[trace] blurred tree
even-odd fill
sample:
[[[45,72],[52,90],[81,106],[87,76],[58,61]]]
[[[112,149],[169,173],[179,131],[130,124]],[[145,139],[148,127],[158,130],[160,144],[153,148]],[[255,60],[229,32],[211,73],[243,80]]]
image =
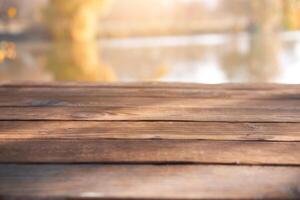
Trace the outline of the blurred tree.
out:
[[[99,60],[99,54],[97,46],[98,20],[107,10],[111,0],[51,0],[45,12],[47,26],[52,36],[54,41],[48,57],[48,67],[54,74],[56,80],[79,80],[102,81],[112,81],[117,79],[113,71],[107,64],[103,63]]]
[[[103,16],[108,10],[111,0],[50,0],[49,4],[45,10],[46,23],[54,39],[65,40],[83,41],[90,40],[94,40],[96,36],[98,28],[99,23],[99,17]]]
[[[248,2],[248,6],[251,8],[249,12],[250,16],[249,35],[249,50],[245,53],[240,52],[238,48],[238,43],[235,39],[239,37],[233,37],[232,44],[223,55],[222,58],[223,67],[230,81],[234,80],[239,74],[244,74],[247,81],[254,82],[265,82],[273,79],[279,73],[279,53],[281,46],[279,33],[282,25],[283,7],[282,0],[252,0]],[[235,11],[239,9],[232,6]],[[232,36],[236,36],[235,32]]]
[[[251,4],[252,16],[251,15],[252,24],[250,28],[250,32],[251,36],[250,41],[250,50],[248,59],[248,68],[249,80],[256,82],[261,82],[270,80],[279,73],[279,52],[281,45],[279,34],[282,24],[283,9],[282,4],[282,0],[251,0]]]
[[[300,0],[282,0],[282,1],[284,8],[284,24],[287,29],[291,30],[295,30],[300,29]]]

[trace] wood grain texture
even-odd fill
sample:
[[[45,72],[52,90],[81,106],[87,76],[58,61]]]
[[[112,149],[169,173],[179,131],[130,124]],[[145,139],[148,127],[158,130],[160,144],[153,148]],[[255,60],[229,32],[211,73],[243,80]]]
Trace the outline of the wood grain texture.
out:
[[[119,139],[143,139],[188,140],[225,140],[248,141],[281,141],[300,142],[300,123],[233,123],[211,122],[158,122],[134,121],[130,122],[116,121],[118,122],[110,121],[107,122],[103,121],[96,122],[90,121],[85,122],[77,121],[0,121],[0,139],[2,142],[14,140],[22,141],[39,140],[50,140],[54,139],[61,140],[66,140],[70,139],[79,140]]]
[[[300,142],[264,142],[242,141],[216,141],[182,140],[109,140],[104,139],[98,140],[86,139],[82,138],[79,140],[74,139],[28,140],[24,141],[12,140],[0,141],[0,162],[9,163],[210,163],[233,164],[249,164],[300,165]]]
[[[227,99],[221,99],[215,98],[211,99],[203,98],[167,98],[145,97],[86,97],[82,96],[66,97],[62,96],[58,97],[52,96],[36,96],[32,97],[20,96],[9,96],[7,95],[0,98],[0,109],[3,107],[110,107],[108,108],[116,107],[135,107],[144,108],[150,107],[189,108],[235,108],[248,109],[252,108],[285,109],[294,109],[300,107],[300,101],[296,99],[237,99],[233,98]]]
[[[10,85],[5,85],[0,88],[0,120],[96,120],[100,121],[121,120],[132,120],[137,121],[141,120],[156,121],[199,121],[232,122],[300,122],[300,87],[296,86],[272,85],[261,86],[241,85],[184,85],[180,87],[178,84],[155,84],[151,85],[141,84],[127,84],[84,86],[81,87],[69,85],[57,87],[50,85],[25,86],[21,87]]]
[[[289,89],[300,89],[300,84],[288,84],[266,83],[253,83],[249,84],[239,83],[233,83],[211,84],[185,83],[181,82],[180,83],[176,82],[108,82],[93,82],[75,81],[77,82],[67,81],[44,82],[16,81],[11,82],[7,81],[0,81],[0,87],[21,88],[53,87],[56,88],[60,87],[63,88],[70,88],[68,87],[77,88],[99,88],[103,87],[108,88],[163,88],[167,89],[174,88],[181,88],[188,89],[192,88],[213,89],[224,89],[247,90],[268,90]]]
[[[10,83],[0,82],[0,197],[11,199],[35,198],[76,198],[125,199],[251,199],[270,198],[295,199],[300,198],[300,85],[256,84],[231,84],[217,85],[166,83],[123,83],[107,84],[62,82],[58,83]]]
[[[188,98],[186,97],[195,98],[251,98],[258,99],[256,98],[271,99],[299,99],[299,94],[300,88],[290,88],[264,89],[248,89],[250,88],[243,89],[243,87],[239,88],[228,89],[220,87],[212,88],[203,88],[201,84],[197,87],[193,88],[188,88],[172,87],[168,88],[154,87],[126,87],[122,88],[118,87],[0,87],[0,96],[37,96],[41,97],[45,96],[60,97],[62,96],[69,97],[83,96],[88,97],[132,97],[156,97],[165,98],[169,97],[176,98]]]
[[[288,199],[298,199],[300,196],[300,167],[294,167],[243,166],[189,165],[108,165],[2,165],[0,167],[0,194],[3,197],[26,197],[79,198],[122,199],[269,199],[273,198]]]
[[[84,163],[125,162],[136,163],[175,162],[184,163],[188,162],[203,163],[250,164],[300,165],[300,124],[296,123],[243,123],[199,122],[96,122],[35,121],[0,121],[0,162],[19,163],[33,162],[42,163]]]
[[[182,121],[217,122],[300,122],[300,108],[284,108],[284,107],[275,109],[266,107],[267,108],[241,108],[237,107],[233,108],[206,108],[176,107],[178,108],[170,107],[160,107],[156,106],[138,107],[133,106],[121,107],[108,107],[65,107],[64,108],[58,107],[4,107],[0,108],[0,120],[58,120],[81,121],[162,121]]]

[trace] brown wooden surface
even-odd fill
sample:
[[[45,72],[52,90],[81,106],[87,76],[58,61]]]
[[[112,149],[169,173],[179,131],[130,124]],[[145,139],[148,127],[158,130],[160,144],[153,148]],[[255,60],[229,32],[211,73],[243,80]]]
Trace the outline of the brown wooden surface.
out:
[[[260,199],[267,198],[296,199],[300,197],[299,178],[300,180],[300,168],[296,167],[245,166],[192,165],[81,165],[0,165],[0,191],[4,194],[13,194],[13,196],[55,197],[84,198],[137,199],[214,199],[218,198],[223,199],[247,199],[251,198]]]
[[[250,86],[228,85],[222,89],[222,85],[214,86],[204,86],[188,85],[180,87],[172,87],[168,84],[153,84],[148,87],[143,84],[135,86],[126,84],[123,86],[119,84],[113,86],[104,85],[79,87],[64,86],[58,87],[44,85],[36,86],[6,86],[0,87],[0,120],[83,120],[87,121],[91,120],[110,121],[128,120],[135,121],[205,121],[228,122],[300,122],[300,118],[299,87],[293,86],[278,86],[278,90],[274,85],[259,86]]]
[[[260,84],[238,84],[210,85],[167,83],[131,83],[101,84],[64,82],[58,83],[4,83],[0,84],[0,198],[13,197],[77,198],[158,199],[213,199],[232,198],[236,199],[279,198],[300,198],[300,85]]]
[[[185,140],[213,140],[252,141],[273,141],[300,142],[300,123],[254,123],[250,122],[246,123],[216,122],[190,122],[186,121],[172,122],[150,121],[87,121],[83,122],[79,121],[0,121],[1,130],[0,135],[1,142],[10,141],[20,141],[60,139],[65,140],[88,140],[111,139],[135,139],[174,140],[184,139]]]
[[[0,160],[1,162],[10,163],[81,163],[92,163],[96,162],[109,163],[118,163],[122,162],[131,163],[162,163],[166,162],[185,163],[210,163],[233,164],[259,164],[294,165],[300,165],[300,147],[299,142],[256,142],[234,141],[223,141],[167,140],[90,140],[85,138],[77,140],[71,139],[63,140],[62,139],[50,140],[8,141],[0,144]]]

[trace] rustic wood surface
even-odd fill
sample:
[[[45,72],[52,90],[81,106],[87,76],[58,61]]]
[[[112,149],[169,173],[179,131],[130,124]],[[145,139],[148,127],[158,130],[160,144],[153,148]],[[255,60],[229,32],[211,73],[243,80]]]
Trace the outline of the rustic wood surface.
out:
[[[260,199],[267,198],[296,199],[300,197],[299,181],[300,177],[300,167],[245,166],[190,165],[0,165],[0,191],[5,194],[13,194],[17,196],[51,197],[86,198],[131,199],[199,199],[199,197],[206,199],[247,199],[251,198]]]
[[[167,83],[125,83],[103,84],[62,82],[58,83],[9,83],[1,82],[0,87],[0,198],[60,198],[141,199],[245,199],[275,198],[294,199],[300,198],[300,85],[256,84],[238,84],[210,85]]]

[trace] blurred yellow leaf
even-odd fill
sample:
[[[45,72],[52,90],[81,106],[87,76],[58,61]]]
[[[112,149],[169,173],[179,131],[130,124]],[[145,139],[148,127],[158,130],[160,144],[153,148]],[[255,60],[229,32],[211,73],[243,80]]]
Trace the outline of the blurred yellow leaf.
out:
[[[9,7],[7,10],[7,16],[11,18],[14,18],[15,17],[17,13],[17,9],[14,7]]]

